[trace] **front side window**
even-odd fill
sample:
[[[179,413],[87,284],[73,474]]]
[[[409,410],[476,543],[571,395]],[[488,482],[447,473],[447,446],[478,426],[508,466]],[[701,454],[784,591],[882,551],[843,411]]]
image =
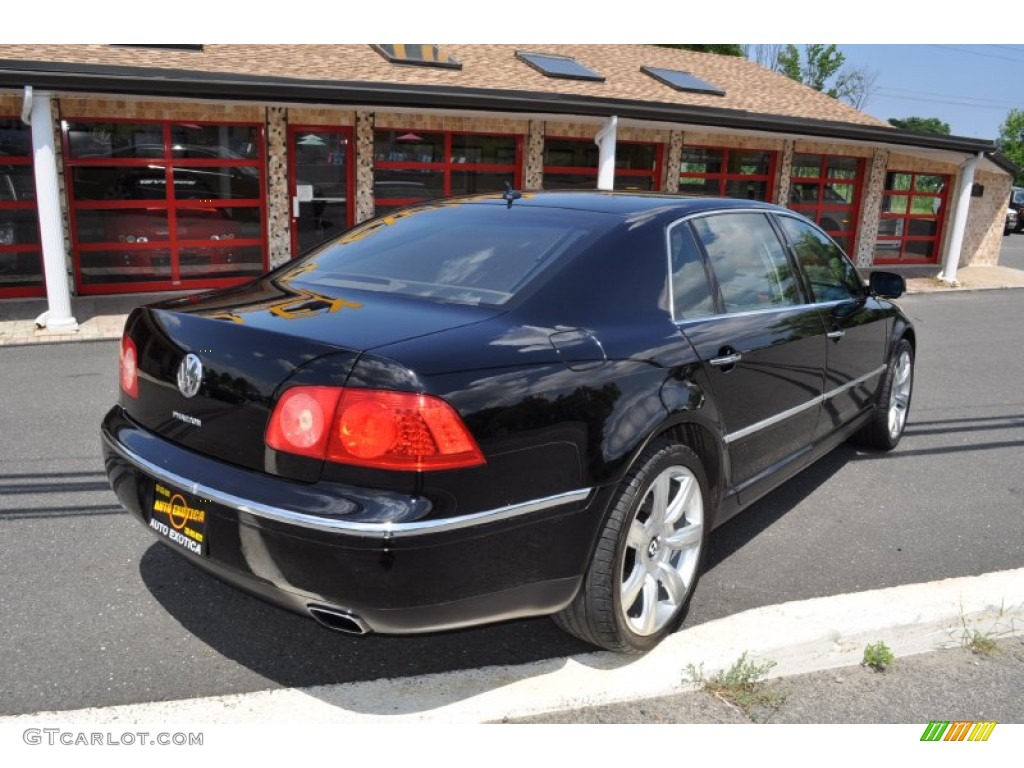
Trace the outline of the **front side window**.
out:
[[[694,219],[694,229],[707,254],[721,291],[722,298],[727,312],[752,311],[799,304],[801,300],[799,286],[786,253],[765,214],[744,212],[715,215]]]
[[[684,194],[703,196],[719,196],[766,201],[770,200],[776,153],[771,151],[710,147],[688,146],[683,148],[679,180],[679,191]]]
[[[843,252],[828,236],[808,223],[789,216],[778,216],[778,221],[795,254],[809,285],[814,301],[819,302],[839,301],[859,298],[863,293],[860,279],[855,269]]]

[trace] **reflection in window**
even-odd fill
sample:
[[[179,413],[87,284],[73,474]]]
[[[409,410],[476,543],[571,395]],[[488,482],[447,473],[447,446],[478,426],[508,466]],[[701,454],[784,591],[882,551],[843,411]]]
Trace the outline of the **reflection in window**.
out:
[[[805,153],[795,153],[792,166],[789,207],[814,221],[834,239],[848,249],[852,248],[858,225],[864,162],[861,158]]]
[[[771,151],[689,146],[683,148],[679,180],[679,191],[684,194],[703,196],[723,196],[743,199],[770,200],[771,194],[770,190],[774,174],[775,153]]]
[[[374,152],[374,191],[376,214],[382,215],[407,205],[458,195],[484,194],[504,191],[506,183],[519,187],[520,138],[512,135],[501,135],[431,132],[415,130],[380,130],[375,133]]]
[[[0,298],[38,296],[43,294],[43,274],[37,211],[30,129],[19,118],[0,116],[0,206]]]
[[[164,121],[142,122],[71,119],[64,122],[66,176],[71,200],[71,229],[78,284],[93,294],[127,283],[156,290],[180,286],[218,286],[258,272],[263,265],[263,128],[253,124],[219,124]]]
[[[697,235],[704,247],[719,285],[726,310],[730,312],[751,311],[798,304],[801,300],[798,284],[782,245],[766,217],[758,213],[732,213],[696,218],[693,223]]]
[[[546,138],[544,145],[544,189],[580,190],[597,189],[599,149],[592,139]],[[616,190],[633,191],[654,191],[658,189],[660,148],[655,144],[632,142],[617,142],[616,149],[614,186]]]
[[[671,264],[671,275],[674,318],[678,320],[691,319],[715,314],[713,298],[703,260],[691,231],[685,224],[674,226],[670,234]]]
[[[789,216],[777,216],[778,220],[798,259],[804,274],[808,279],[814,300],[820,302],[847,300],[861,296],[861,282],[856,270],[837,245],[828,238],[825,234],[804,222]]]

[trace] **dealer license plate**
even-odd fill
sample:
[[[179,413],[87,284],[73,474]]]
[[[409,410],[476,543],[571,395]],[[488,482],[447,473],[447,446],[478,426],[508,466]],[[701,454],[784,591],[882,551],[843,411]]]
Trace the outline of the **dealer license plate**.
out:
[[[206,527],[208,512],[203,501],[187,493],[175,490],[157,482],[155,485],[149,525],[155,533],[199,556],[205,555],[207,550]]]

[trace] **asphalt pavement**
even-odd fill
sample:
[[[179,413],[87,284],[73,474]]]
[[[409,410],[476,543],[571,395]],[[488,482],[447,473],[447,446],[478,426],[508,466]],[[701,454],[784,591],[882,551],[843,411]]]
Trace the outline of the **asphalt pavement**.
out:
[[[716,532],[685,628],[658,651],[636,660],[595,653],[540,619],[420,638],[344,638],[239,594],[175,559],[122,513],[105,483],[96,432],[99,418],[116,397],[116,343],[1,348],[0,473],[0,652],[6,673],[0,678],[0,726],[23,721],[130,722],[133,717],[262,722],[282,722],[312,704],[323,721],[414,721],[675,722],[921,722],[958,719],[1024,723],[1020,693],[1024,664],[1019,635],[1024,629],[1024,489],[1019,461],[1024,441],[1024,363],[1018,355],[1024,318],[1024,290],[958,290],[910,297],[901,302],[918,327],[920,343],[915,398],[905,440],[894,453],[882,457],[842,447]],[[771,664],[772,689],[786,693],[748,711],[684,678],[691,665],[710,679],[745,654],[759,664]],[[857,666],[867,642],[885,641],[896,654],[890,670],[879,674]],[[996,645],[978,654],[967,648],[978,638]],[[918,588],[938,597],[926,612]],[[963,597],[968,584],[978,590],[971,603]]]

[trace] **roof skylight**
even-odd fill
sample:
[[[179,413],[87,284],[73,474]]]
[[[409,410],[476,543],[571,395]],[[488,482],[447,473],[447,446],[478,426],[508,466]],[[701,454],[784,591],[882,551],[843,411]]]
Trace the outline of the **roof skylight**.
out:
[[[604,82],[604,77],[570,57],[539,53],[516,51],[516,57],[547,76],[554,78],[584,80]]]
[[[409,65],[461,69],[463,64],[442,50],[437,45],[417,44],[374,44],[370,46],[392,63]]]
[[[642,66],[641,71],[659,81],[677,90],[681,91],[721,96],[725,96],[725,91],[687,72],[654,67]]]

